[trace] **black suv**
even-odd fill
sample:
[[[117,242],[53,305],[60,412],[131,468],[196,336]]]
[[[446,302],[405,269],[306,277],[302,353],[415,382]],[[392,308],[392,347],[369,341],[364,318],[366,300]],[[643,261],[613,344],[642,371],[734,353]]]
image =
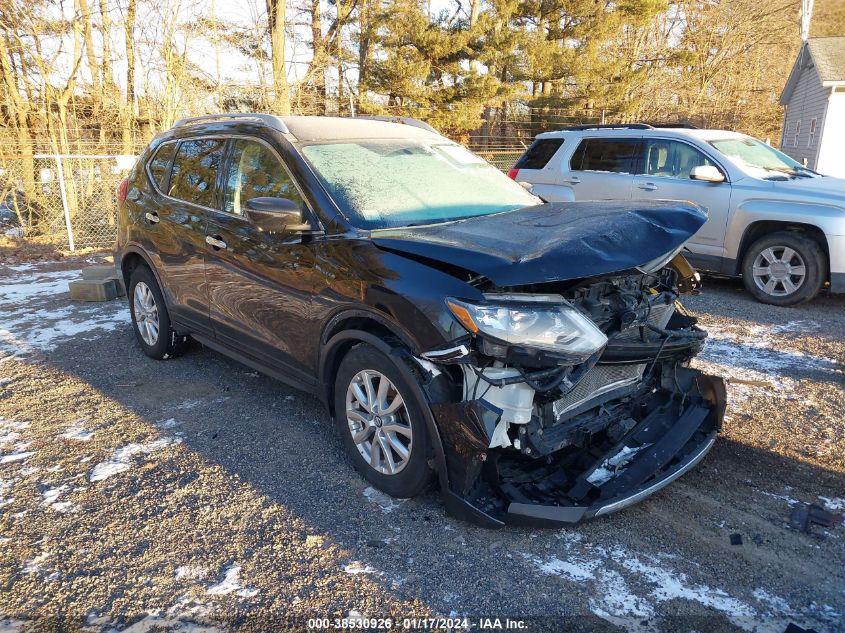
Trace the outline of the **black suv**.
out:
[[[116,261],[123,272],[138,342],[147,355],[162,360],[183,352],[189,338],[320,397],[326,403],[355,467],[377,488],[400,498],[419,494],[437,479],[450,512],[492,527],[508,522],[573,523],[623,508],[649,495],[693,467],[712,446],[725,410],[723,381],[689,368],[689,360],[703,347],[705,334],[677,302],[679,292],[696,290],[697,278],[678,252],[707,218],[698,206],[670,203],[589,203],[547,204],[456,143],[413,121],[233,114],[185,119],[154,139],[118,190],[120,218]]]

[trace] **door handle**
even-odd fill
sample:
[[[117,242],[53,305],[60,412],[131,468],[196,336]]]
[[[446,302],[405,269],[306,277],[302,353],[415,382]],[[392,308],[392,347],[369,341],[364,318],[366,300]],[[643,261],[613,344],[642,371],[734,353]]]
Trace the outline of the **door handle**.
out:
[[[157,213],[153,212],[146,212],[145,215],[145,219],[151,224],[155,224],[159,223],[160,219]]]
[[[575,176],[568,178],[568,183],[574,185],[578,184],[582,181],[579,177]]]
[[[211,245],[215,250],[226,249],[227,247],[226,242],[221,239],[220,240],[220,236],[206,236],[205,240],[207,244]]]
[[[639,186],[637,187],[646,191],[654,191],[658,189],[657,185],[653,183],[645,183],[637,185]]]

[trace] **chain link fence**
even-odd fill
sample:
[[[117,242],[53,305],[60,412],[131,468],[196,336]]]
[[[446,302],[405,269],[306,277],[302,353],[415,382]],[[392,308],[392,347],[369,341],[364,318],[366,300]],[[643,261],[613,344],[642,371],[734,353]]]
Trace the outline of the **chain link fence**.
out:
[[[10,237],[38,239],[72,251],[83,248],[111,248],[117,236],[115,192],[118,185],[136,160],[136,156],[95,154],[85,155],[34,154],[30,156],[18,155],[0,155],[0,233]],[[518,149],[475,150],[483,158],[504,172],[511,168],[523,151]]]
[[[135,156],[91,154],[87,155],[34,154],[30,155],[0,155],[0,230],[8,237],[36,238],[73,251],[82,248],[108,248],[116,241],[116,217],[115,194],[116,187],[135,162]]]

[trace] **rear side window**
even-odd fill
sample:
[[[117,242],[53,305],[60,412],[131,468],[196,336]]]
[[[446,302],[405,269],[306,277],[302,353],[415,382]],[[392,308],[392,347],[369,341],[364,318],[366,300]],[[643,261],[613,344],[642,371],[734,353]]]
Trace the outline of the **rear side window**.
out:
[[[173,141],[164,143],[157,149],[153,157],[148,164],[149,172],[154,182],[162,192],[167,187],[166,179],[169,173],[171,162],[176,151],[177,142]]]
[[[168,195],[172,197],[203,206],[210,207],[215,207],[215,200],[217,172],[223,156],[225,141],[221,139],[198,139],[183,141],[180,145],[174,162],[170,179]]]
[[[543,169],[561,146],[565,140],[562,139],[536,139],[514,166],[514,169]]]
[[[594,138],[592,139],[584,139],[576,150],[570,162],[570,169],[581,171],[594,171],[620,173],[628,174],[633,173],[638,153],[639,139],[629,138],[614,139],[610,138]]]

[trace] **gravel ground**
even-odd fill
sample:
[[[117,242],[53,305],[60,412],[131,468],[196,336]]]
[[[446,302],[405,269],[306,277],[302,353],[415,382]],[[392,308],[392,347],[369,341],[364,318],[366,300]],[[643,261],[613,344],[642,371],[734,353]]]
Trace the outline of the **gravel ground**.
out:
[[[0,267],[0,630],[52,629],[126,631],[305,630],[308,618],[464,616],[477,626],[481,617],[524,618],[527,630],[730,631],[783,631],[789,622],[821,631],[845,630],[845,525],[800,534],[785,525],[792,505],[802,501],[845,510],[845,297],[825,297],[800,308],[780,309],[754,303],[735,281],[708,280],[704,294],[686,301],[713,337],[697,364],[731,379],[725,434],[701,466],[651,499],[622,513],[571,530],[481,529],[447,517],[436,494],[401,502],[378,494],[354,473],[318,401],[197,345],[181,358],[165,362],[150,361],[134,342],[125,299],[103,304],[70,304],[65,286],[89,260],[68,260]]]

